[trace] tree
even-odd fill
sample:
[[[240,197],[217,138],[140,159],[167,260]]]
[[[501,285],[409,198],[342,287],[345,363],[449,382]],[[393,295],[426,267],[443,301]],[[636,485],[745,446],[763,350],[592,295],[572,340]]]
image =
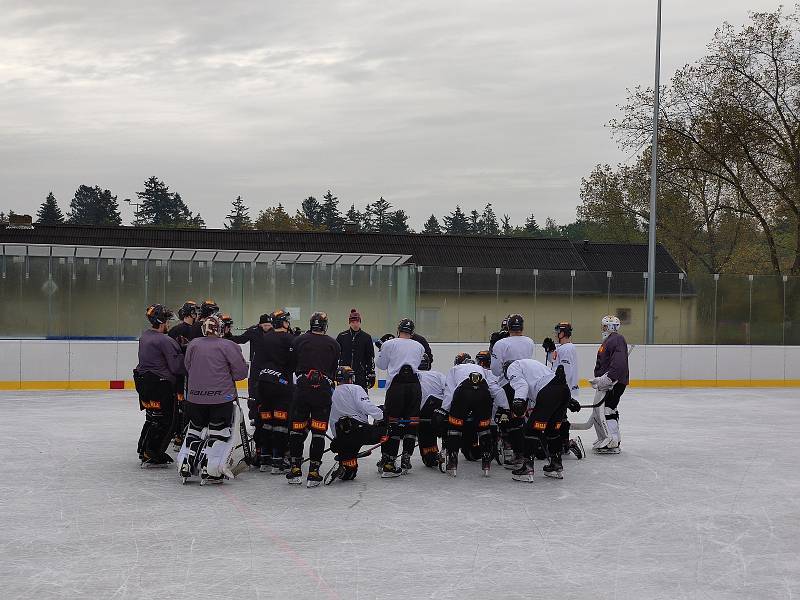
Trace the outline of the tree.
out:
[[[445,229],[446,233],[452,235],[461,235],[468,234],[470,225],[465,214],[464,214],[459,205],[457,205],[454,211],[448,215],[444,217]]]
[[[541,231],[541,236],[547,238],[556,238],[561,237],[561,232],[557,224],[554,219],[548,217],[546,220],[545,229]]]
[[[542,234],[534,215],[530,214],[526,219],[524,224],[521,230],[521,235],[533,237]]]
[[[36,223],[44,225],[64,224],[64,216],[58,205],[53,193],[51,191],[47,196],[45,200],[40,207],[37,213],[37,218]]]
[[[471,210],[468,219],[468,234],[473,235],[481,235],[483,230],[483,223],[481,219],[481,215],[475,210]]]
[[[295,222],[289,214],[285,210],[280,202],[276,207],[268,207],[260,212],[254,224],[255,229],[271,231],[290,231],[298,229]]]
[[[178,193],[169,192],[169,187],[155,176],[151,176],[144,183],[144,190],[136,193],[141,202],[135,224],[141,226],[174,227],[199,228],[203,227],[204,223],[200,215],[193,215]]]
[[[324,228],[329,231],[338,232],[343,231],[345,220],[341,215],[338,206],[339,202],[337,197],[333,196],[330,189],[323,197],[323,201],[320,208],[320,212]]]
[[[515,234],[515,229],[510,222],[510,218],[508,214],[504,214],[501,220],[501,230],[503,236],[511,236]]]
[[[345,216],[345,220],[346,224],[354,227],[356,231],[363,231],[364,215],[360,211],[356,210],[354,205],[351,205]]]
[[[240,195],[232,203],[231,211],[226,218],[228,222],[224,224],[225,229],[238,230],[246,230],[253,229],[253,224],[249,214],[249,209],[244,203]]]
[[[497,217],[494,211],[491,203],[487,203],[481,216],[481,221],[482,229],[481,234],[488,236],[496,236],[500,235],[500,227],[498,223]]]
[[[391,211],[392,205],[381,196],[378,200],[371,204],[368,204],[365,209],[365,230],[369,232],[376,232],[381,233],[387,231],[388,223]]]
[[[408,224],[408,216],[403,209],[397,209],[399,210],[389,212],[386,222],[385,227],[383,232],[390,233],[413,233]]]
[[[426,234],[439,235],[442,233],[442,229],[438,220],[432,213],[425,223],[423,229],[421,233]]]
[[[295,216],[295,223],[298,229],[309,231],[322,231],[325,227],[325,221],[322,206],[315,197],[310,196],[301,202],[301,207],[297,212]]]
[[[116,197],[107,189],[103,190],[99,186],[91,187],[84,185],[79,185],[70,204],[70,210],[67,216],[68,223],[76,225],[106,225],[119,226],[122,222]]]

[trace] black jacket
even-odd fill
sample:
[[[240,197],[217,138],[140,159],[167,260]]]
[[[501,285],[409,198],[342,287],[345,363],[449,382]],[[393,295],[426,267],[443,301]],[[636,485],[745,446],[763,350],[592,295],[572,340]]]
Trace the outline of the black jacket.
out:
[[[257,325],[253,325],[238,335],[229,334],[225,337],[239,344],[249,343],[250,367],[249,380],[258,380],[258,374],[263,368],[263,362],[260,358],[256,356],[256,347],[263,338],[265,333],[261,327]]]
[[[349,328],[337,336],[336,340],[339,344],[341,349],[340,364],[350,366],[357,377],[370,375],[375,373],[374,356],[374,346],[371,336],[363,330],[356,332]]]

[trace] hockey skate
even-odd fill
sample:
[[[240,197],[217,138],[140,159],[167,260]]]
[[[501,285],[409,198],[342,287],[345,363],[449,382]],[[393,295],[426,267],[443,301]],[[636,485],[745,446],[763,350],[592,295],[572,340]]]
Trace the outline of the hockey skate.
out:
[[[270,456],[260,455],[259,458],[259,472],[266,473],[272,471],[273,460]]]
[[[550,459],[549,463],[543,467],[543,472],[545,476],[558,479],[563,479],[563,466],[560,454],[553,454]]]
[[[378,472],[382,478],[393,478],[402,475],[402,471],[396,467],[394,460],[389,455],[383,455],[378,464]]]
[[[165,468],[173,464],[174,460],[170,456],[165,453],[159,456],[149,458],[146,453],[140,457],[141,461],[140,468],[144,469],[159,468]]]
[[[291,466],[290,470],[285,474],[289,484],[301,485],[302,481],[302,470],[300,466],[300,462],[298,461]]]
[[[337,460],[331,468],[324,477],[323,482],[326,486],[333,484],[337,479],[341,479],[344,474],[345,469],[343,465]]]
[[[597,454],[620,454],[621,450],[619,446],[616,442],[612,440],[610,444],[600,447],[595,447],[593,451]]]
[[[513,453],[510,459],[504,459],[504,468],[511,470],[515,470],[523,466],[524,460],[523,455],[511,452]]]
[[[566,450],[575,456],[579,460],[585,457],[585,450],[581,439],[578,435],[576,438],[569,440],[568,445]]]
[[[447,452],[446,472],[453,477],[457,476],[458,457],[458,453],[455,449]]]
[[[403,474],[408,474],[412,467],[410,456],[411,455],[407,453],[403,453],[401,459],[401,470]]]
[[[281,458],[273,457],[272,461],[272,465],[271,474],[276,475],[284,474],[291,469],[290,461],[285,458]]]
[[[491,453],[487,452],[482,454],[482,465],[483,475],[486,477],[489,477],[492,460],[492,456]]]
[[[323,481],[323,477],[320,475],[319,470],[321,463],[316,461],[311,461],[309,469],[307,476],[307,482],[306,484],[307,488],[318,487]]]
[[[516,481],[531,483],[534,481],[534,475],[533,460],[523,460],[523,461],[520,467],[512,471],[512,479]]]
[[[209,484],[222,484],[225,478],[224,475],[215,476],[209,474],[208,470],[205,464],[200,468],[200,485],[203,486]]]

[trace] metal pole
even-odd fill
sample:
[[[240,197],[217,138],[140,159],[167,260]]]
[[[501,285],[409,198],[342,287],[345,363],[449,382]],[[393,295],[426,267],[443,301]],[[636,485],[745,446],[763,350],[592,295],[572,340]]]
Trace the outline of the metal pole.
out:
[[[662,4],[662,0],[658,0],[655,71],[654,103],[652,145],[650,209],[648,251],[648,271],[649,275],[647,283],[647,307],[646,344],[654,344],[655,306],[655,289],[656,279],[655,275],[656,235],[656,212],[658,183],[657,178],[658,156],[658,121],[660,109],[660,79]]]

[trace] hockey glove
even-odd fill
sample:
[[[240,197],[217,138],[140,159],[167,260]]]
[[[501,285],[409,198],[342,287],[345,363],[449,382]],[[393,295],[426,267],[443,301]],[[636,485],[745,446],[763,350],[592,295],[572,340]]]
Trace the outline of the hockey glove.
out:
[[[527,400],[515,398],[512,402],[511,409],[513,414],[518,417],[523,417],[527,409]]]
[[[434,428],[438,429],[444,424],[448,422],[449,415],[448,411],[442,408],[438,408],[433,411],[432,419],[432,423]]]
[[[509,417],[510,411],[502,408],[498,408],[494,417],[495,423],[499,426],[505,426],[510,421]]]
[[[376,381],[376,377],[375,373],[369,373],[366,377],[366,384],[368,389],[372,389],[375,385]]]
[[[556,350],[556,346],[554,342],[551,338],[547,337],[543,340],[542,347],[548,355]]]
[[[593,388],[600,391],[604,391],[609,389],[613,387],[614,383],[607,374],[588,380]]]
[[[388,333],[384,335],[380,338],[381,339],[375,341],[376,348],[377,347],[380,351],[382,344],[389,340],[394,339],[395,335]]]
[[[581,406],[578,400],[575,399],[571,397],[568,403],[568,409],[572,412],[578,412],[581,410]]]

